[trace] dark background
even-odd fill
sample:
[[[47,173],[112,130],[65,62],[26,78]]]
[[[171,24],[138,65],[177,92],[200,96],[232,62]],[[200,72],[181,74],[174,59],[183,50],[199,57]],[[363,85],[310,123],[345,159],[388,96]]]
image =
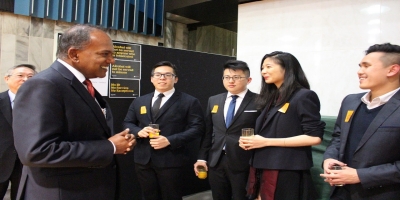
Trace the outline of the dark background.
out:
[[[176,65],[178,69],[177,73],[178,77],[178,81],[175,85],[175,89],[189,94],[199,99],[204,111],[209,97],[226,91],[223,86],[222,81],[223,64],[228,60],[236,59],[233,57],[211,54],[152,46],[142,45],[141,57],[142,65],[140,87],[140,94],[143,95],[154,91],[154,87],[150,80],[151,70],[154,65],[160,61],[169,61]],[[122,200],[135,199],[141,199],[141,191],[134,169],[133,153],[131,152],[126,155],[118,155],[117,160],[119,164],[119,190],[118,199]],[[210,189],[207,179],[201,180],[196,177],[193,170],[193,165],[196,161],[200,143],[200,139],[191,142],[188,146],[194,147],[188,153],[192,159],[183,169],[181,178],[184,185],[184,195],[193,194]],[[114,129],[116,133],[122,131],[122,124],[130,104],[135,99],[129,98],[106,98],[111,107],[114,118]]]

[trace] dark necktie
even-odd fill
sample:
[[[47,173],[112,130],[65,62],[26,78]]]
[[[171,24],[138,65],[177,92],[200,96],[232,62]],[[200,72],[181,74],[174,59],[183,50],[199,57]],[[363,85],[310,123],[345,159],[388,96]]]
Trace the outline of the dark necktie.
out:
[[[226,117],[226,127],[228,128],[230,125],[234,117],[235,110],[236,100],[238,96],[236,95],[231,95],[232,99],[229,105]]]
[[[161,92],[158,96],[158,97],[154,103],[152,108],[153,118],[156,117],[159,111],[161,103],[161,101],[164,96],[163,92],[162,94]]]
[[[95,97],[95,93],[94,88],[91,81],[88,79],[87,79],[83,82],[87,87],[87,89],[90,94],[93,98]]]

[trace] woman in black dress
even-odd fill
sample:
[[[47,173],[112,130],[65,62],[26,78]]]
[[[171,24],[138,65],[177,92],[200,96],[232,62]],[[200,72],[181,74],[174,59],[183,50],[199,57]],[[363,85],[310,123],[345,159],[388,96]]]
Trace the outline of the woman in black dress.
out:
[[[256,121],[255,133],[255,137],[241,137],[239,141],[239,146],[246,150],[250,150],[254,149],[253,155],[250,161],[251,166],[247,190],[250,199],[271,200],[269,199],[284,200],[308,200],[316,198],[316,192],[313,185],[310,173],[310,169],[313,165],[312,158],[311,146],[320,144],[324,133],[325,123],[321,121],[320,110],[320,103],[318,97],[315,92],[310,90],[310,86],[298,60],[291,53],[281,52],[273,52],[264,56],[261,63],[261,74],[263,78],[261,92],[256,100],[258,104],[263,111]]]

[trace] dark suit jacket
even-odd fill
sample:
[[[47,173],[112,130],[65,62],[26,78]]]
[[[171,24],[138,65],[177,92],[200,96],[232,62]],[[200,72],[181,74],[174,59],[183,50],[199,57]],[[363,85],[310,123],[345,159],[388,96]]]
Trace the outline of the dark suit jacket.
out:
[[[134,149],[134,162],[140,164],[145,165],[151,160],[153,164],[158,167],[179,167],[189,163],[189,156],[186,148],[194,148],[186,146],[186,143],[201,137],[204,127],[203,115],[200,103],[197,99],[185,93],[175,91],[165,104],[161,107],[154,122],[151,110],[153,93],[148,94],[135,99],[130,106],[124,121],[124,127],[130,129],[130,132],[134,134],[137,139],[137,143]],[[150,146],[148,138],[138,138],[138,132],[145,127],[152,123],[159,124],[160,134],[166,137],[169,141],[170,145],[162,149],[156,150]]]
[[[227,96],[227,93],[218,94],[209,98],[206,114],[206,132],[202,141],[201,148],[199,152],[198,159],[207,161],[210,167],[214,167],[216,166],[221,155],[221,152],[225,143],[226,156],[232,170],[239,171],[247,170],[249,167],[249,161],[252,151],[246,151],[239,147],[239,143],[238,143],[242,128],[255,128],[255,122],[260,113],[257,109],[254,101],[256,96],[256,94],[248,90],[233,119],[231,124],[227,129],[226,126],[224,116],[224,107]],[[217,110],[213,110],[215,106],[219,106]]]
[[[108,105],[97,91],[95,95],[98,103],[90,95],[82,83],[64,66],[56,61],[47,69],[36,75],[21,86],[14,102],[13,118],[14,140],[17,151],[24,166],[21,181],[19,195],[28,199],[100,199],[109,200],[115,198],[116,180],[116,175],[113,152],[113,145],[107,140],[112,134],[112,116]],[[106,119],[99,106],[107,109]]]
[[[9,179],[13,170],[15,163],[18,158],[17,152],[15,151],[13,135],[12,124],[12,111],[10,99],[8,93],[8,89],[7,91],[0,93],[0,173],[0,182],[4,182]]]
[[[289,105],[286,110],[283,108],[286,103],[282,106],[276,107],[272,107],[268,113],[266,108],[257,119],[255,133],[268,138],[284,138],[302,135],[306,135],[320,137],[322,138],[324,131],[325,123],[321,121],[320,110],[320,103],[318,97],[315,92],[307,89],[300,89],[293,94],[289,101]],[[287,170],[308,170],[313,166],[312,157],[311,146],[306,146],[302,147],[267,147],[255,149],[254,156],[251,164],[256,168],[266,169]]]
[[[353,200],[360,199],[400,199],[400,105],[400,90],[385,104],[369,126],[363,136],[353,156],[352,165],[357,169],[357,173],[362,183],[358,184],[350,185]],[[356,112],[358,108],[362,103],[361,98],[365,93],[349,95],[343,100],[333,133],[331,142],[324,155],[324,159],[331,158],[342,161],[349,132],[353,118],[352,116],[347,123],[345,120],[348,111],[352,110]]]

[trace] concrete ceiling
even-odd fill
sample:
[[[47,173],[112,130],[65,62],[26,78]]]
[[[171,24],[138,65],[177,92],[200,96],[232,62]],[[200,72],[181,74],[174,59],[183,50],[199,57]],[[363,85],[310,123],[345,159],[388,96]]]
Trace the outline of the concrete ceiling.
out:
[[[166,18],[170,20],[179,22],[187,24],[189,29],[195,29],[200,26],[205,26],[212,25],[236,32],[237,30],[238,4],[251,2],[254,1],[260,1],[258,0],[183,0],[165,0],[164,5],[165,12],[167,13]]]

